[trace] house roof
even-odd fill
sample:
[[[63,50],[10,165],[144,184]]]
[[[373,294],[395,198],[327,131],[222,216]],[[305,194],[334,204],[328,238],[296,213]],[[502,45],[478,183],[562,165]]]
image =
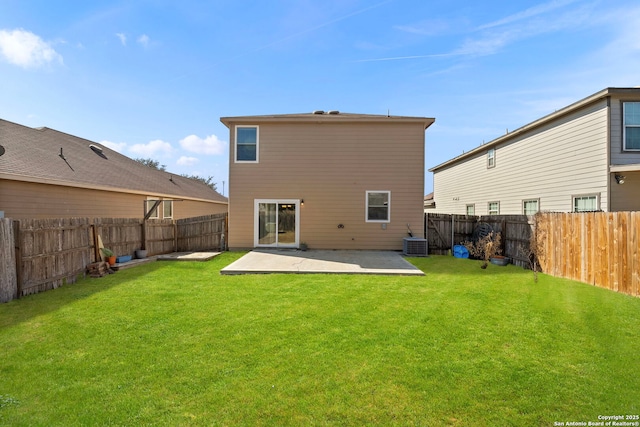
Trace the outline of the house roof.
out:
[[[198,181],[151,168],[125,156],[98,143],[47,128],[31,128],[0,119],[0,145],[4,150],[4,154],[0,154],[0,179],[6,179],[128,193],[141,194],[166,198],[196,200],[227,204],[227,199],[203,183]]]
[[[609,87],[600,91],[541,118],[519,128],[469,151],[442,163],[429,169],[430,172],[434,172],[440,169],[447,167],[465,159],[476,155],[500,144],[546,124],[554,120],[572,113],[588,105],[608,97],[615,96],[631,96],[640,97],[640,87],[632,88],[613,88]]]
[[[270,115],[239,116],[233,117],[223,117],[219,120],[229,128],[232,124],[245,123],[251,123],[256,124],[270,122],[288,122],[293,123],[297,122],[314,123],[342,123],[352,123],[356,122],[371,123],[389,122],[404,123],[422,123],[425,129],[435,122],[435,118],[404,116],[378,115],[364,114],[345,113],[333,110],[331,111],[324,111],[319,110],[309,113]]]

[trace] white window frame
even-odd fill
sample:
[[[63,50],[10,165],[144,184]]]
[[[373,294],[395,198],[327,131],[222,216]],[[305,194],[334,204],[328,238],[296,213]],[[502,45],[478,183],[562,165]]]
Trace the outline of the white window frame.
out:
[[[584,211],[578,211],[576,208],[576,203],[577,199],[586,199],[595,198],[596,202],[596,206],[594,211],[600,211],[600,195],[598,194],[581,194],[579,195],[573,195],[572,198],[572,212],[574,213],[585,212],[593,212],[592,210]]]
[[[376,191],[371,190],[366,192],[365,199],[365,222],[370,223],[390,223],[391,205],[391,191],[382,190]],[[369,194],[373,193],[387,193],[387,219],[383,220],[369,219]]]
[[[469,216],[475,216],[475,204],[467,204],[465,210],[465,214]],[[469,213],[469,208],[471,208],[473,212],[471,213]]]
[[[626,148],[626,136],[627,128],[630,127],[636,128],[640,128],[640,124],[629,124],[629,125],[625,123],[626,113],[626,108],[627,104],[640,104],[640,102],[634,101],[628,102],[622,102],[622,129],[623,127],[622,143],[623,151],[627,151],[636,152],[640,151],[640,148]]]
[[[487,169],[496,167],[496,152],[495,148],[491,148],[487,150]]]
[[[163,208],[162,210],[164,219],[172,219],[173,217],[173,200],[164,200],[162,204],[163,204]],[[167,207],[169,207],[170,212],[168,216],[167,214]]]
[[[298,248],[300,244],[300,213],[301,199],[254,199],[254,247],[256,248],[263,247]],[[295,242],[292,244],[281,244],[277,241],[272,244],[259,244],[259,208],[260,204],[276,204],[276,213],[278,204],[295,204]],[[276,226],[277,228],[278,219],[276,219]]]
[[[234,139],[234,163],[259,163],[259,147],[260,135],[259,137],[260,131],[258,125],[236,125],[234,130],[235,134]],[[238,130],[244,128],[256,128],[256,156],[255,160],[238,160],[238,152],[237,148],[238,144]],[[244,143],[240,145],[245,145]]]
[[[522,202],[522,207],[524,216],[525,215],[534,215],[534,214],[539,212],[540,210],[540,199],[538,198],[534,199],[524,199]],[[526,208],[526,204],[529,202],[535,202],[536,204],[536,212],[533,214],[527,214]]]
[[[153,198],[149,198],[148,197],[146,206],[147,212],[145,212],[145,215],[155,202],[161,199]],[[148,219],[160,219],[159,214],[162,203],[158,205],[159,206],[155,209],[155,213],[150,215]]]
[[[492,201],[487,203],[487,209],[488,215],[499,215],[500,213],[500,202],[498,201]],[[497,211],[492,211],[491,209],[491,205],[493,204],[497,204]],[[496,213],[491,213],[494,212]]]

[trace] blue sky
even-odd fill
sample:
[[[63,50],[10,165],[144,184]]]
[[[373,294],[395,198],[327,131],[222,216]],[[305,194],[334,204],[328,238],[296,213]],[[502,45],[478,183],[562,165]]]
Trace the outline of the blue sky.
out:
[[[363,1],[357,0],[192,1],[90,1],[2,0],[0,7],[0,118],[29,126],[45,126],[105,144],[130,157],[154,158],[173,172],[213,176],[220,191],[228,189],[228,130],[218,120],[224,116],[310,112],[318,109],[360,113],[435,117],[437,122],[426,131],[426,169],[602,89],[640,85],[640,4],[635,0],[468,1],[410,0]],[[425,193],[432,190],[432,176],[425,172]]]

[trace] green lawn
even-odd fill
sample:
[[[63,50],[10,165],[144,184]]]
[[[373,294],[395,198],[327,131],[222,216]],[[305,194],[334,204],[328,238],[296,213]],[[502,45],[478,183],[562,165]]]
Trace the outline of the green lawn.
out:
[[[0,305],[0,424],[13,426],[138,425],[369,425],[552,426],[554,422],[597,421],[599,415],[640,414],[640,299],[570,281],[541,275],[537,285],[531,273],[514,266],[479,269],[479,262],[438,256],[410,260],[427,274],[423,277],[324,275],[271,275],[221,276],[218,271],[242,254],[226,253],[209,262],[157,262]]]

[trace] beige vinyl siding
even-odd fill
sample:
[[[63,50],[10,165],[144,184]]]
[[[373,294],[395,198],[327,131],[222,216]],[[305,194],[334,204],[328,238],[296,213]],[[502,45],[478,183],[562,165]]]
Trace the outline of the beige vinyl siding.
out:
[[[228,212],[228,208],[227,204],[213,203],[209,203],[198,201],[182,200],[182,201],[173,201],[173,219],[180,219]]]
[[[8,180],[0,180],[0,210],[4,211],[5,217],[16,218],[37,218],[90,217],[137,218],[143,218],[143,204],[147,197],[143,195],[104,191],[20,181]],[[175,219],[225,212],[227,208],[226,204],[220,204],[195,201],[175,201],[173,205]]]
[[[623,151],[623,116],[622,118],[623,110],[622,103],[626,101],[635,102],[640,102],[640,98],[626,98],[622,99],[618,98],[612,98],[610,110],[611,108],[610,134],[611,132],[610,144],[611,156],[610,161],[612,165],[640,164],[640,151]]]
[[[607,210],[607,191],[608,175],[607,152],[607,110],[606,101],[602,100],[567,116],[555,120],[511,139],[505,137],[500,145],[495,146],[496,166],[490,169],[486,167],[486,150],[480,150],[475,155],[434,172],[434,190],[437,212],[464,214],[468,204],[475,204],[476,215],[486,215],[489,201],[500,201],[500,214],[522,214],[522,201],[526,199],[540,199],[540,210],[562,211],[567,212],[572,210],[572,195],[583,194],[600,194],[600,209]]]
[[[308,123],[260,123],[260,162],[256,164],[237,164],[230,161],[229,216],[229,243],[231,248],[253,248],[254,199],[304,199],[304,205],[300,209],[300,241],[308,244],[310,248],[343,249],[402,249],[402,237],[407,237],[407,224],[411,225],[414,235],[423,236],[424,162],[424,125],[420,123]],[[366,191],[391,191],[391,221],[384,230],[381,223],[369,223],[365,221]]]

